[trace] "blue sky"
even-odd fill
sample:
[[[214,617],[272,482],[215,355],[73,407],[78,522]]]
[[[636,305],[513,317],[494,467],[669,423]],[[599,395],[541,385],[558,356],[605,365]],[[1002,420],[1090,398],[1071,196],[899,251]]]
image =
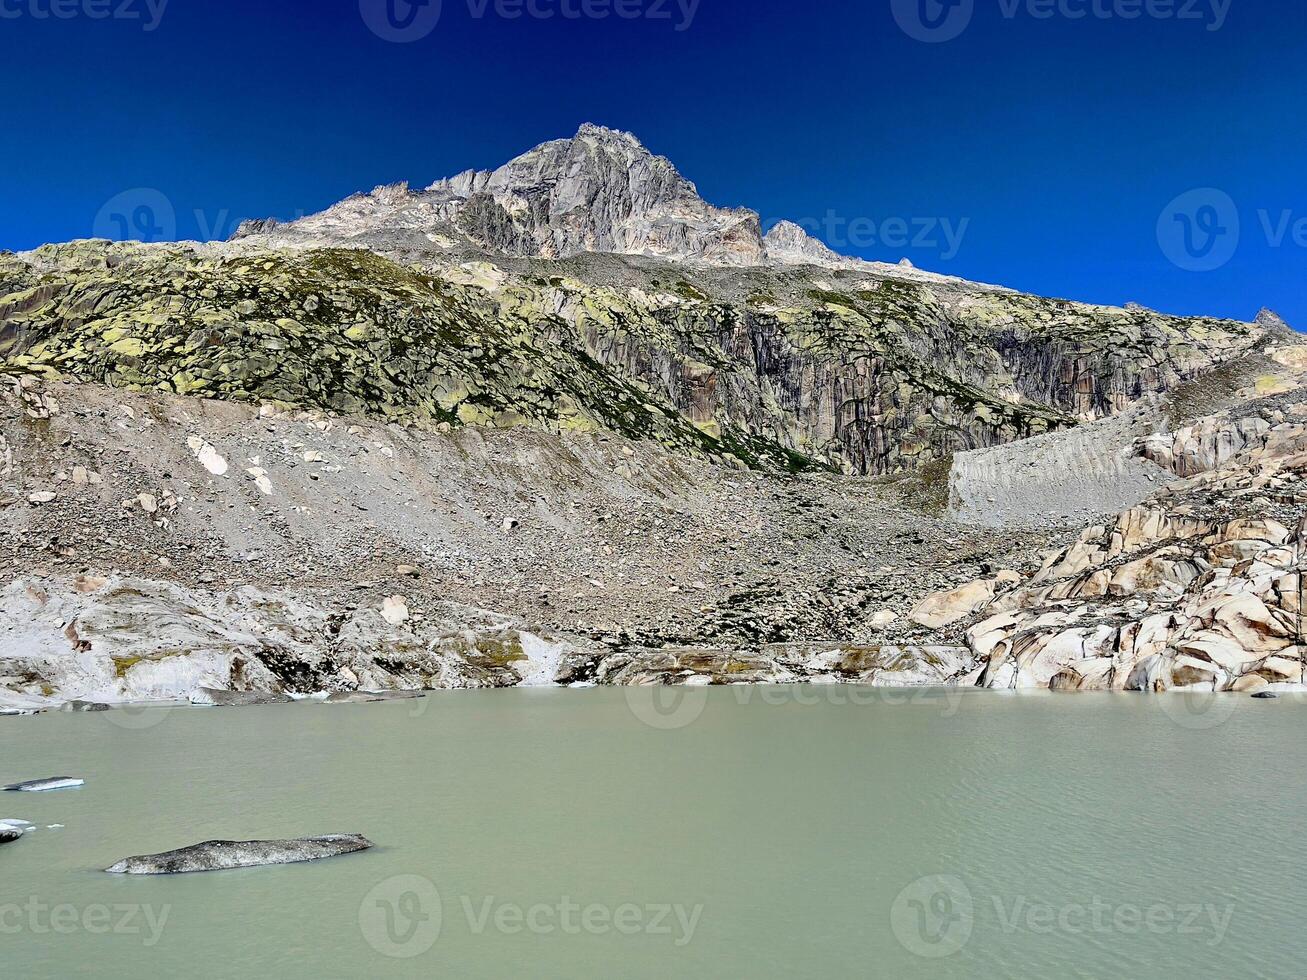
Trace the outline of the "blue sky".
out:
[[[0,58],[7,92],[0,104],[0,248],[22,249],[106,231],[106,213],[130,213],[129,228],[186,238],[226,237],[240,218],[311,213],[355,191],[403,178],[420,185],[469,167],[492,167],[543,140],[572,134],[584,120],[629,130],[674,161],[712,203],[755,207],[767,220],[797,219],[840,250],[1068,298],[1248,318],[1267,305],[1307,329],[1307,111],[1307,4],[1277,0],[950,0],[820,0],[432,0],[419,8],[394,0],[0,0]]]

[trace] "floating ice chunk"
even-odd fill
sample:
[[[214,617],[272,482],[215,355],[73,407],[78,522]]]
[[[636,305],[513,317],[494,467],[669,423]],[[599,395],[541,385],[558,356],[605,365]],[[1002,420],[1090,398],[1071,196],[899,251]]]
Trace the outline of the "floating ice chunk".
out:
[[[84,785],[84,779],[62,776],[35,780],[13,784],[3,787],[4,791],[25,792],[42,792],[80,787]]]

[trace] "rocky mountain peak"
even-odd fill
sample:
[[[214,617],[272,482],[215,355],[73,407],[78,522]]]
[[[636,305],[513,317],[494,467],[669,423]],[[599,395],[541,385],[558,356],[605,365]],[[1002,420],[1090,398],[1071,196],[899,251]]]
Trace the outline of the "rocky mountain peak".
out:
[[[764,238],[760,216],[752,209],[710,205],[668,158],[653,153],[633,134],[586,122],[572,137],[546,142],[492,170],[467,170],[416,191],[406,182],[381,185],[370,192],[356,194],[318,214],[284,224],[273,220],[243,222],[234,237],[269,245],[364,247],[410,260],[425,257],[437,265],[469,251],[501,256],[561,259],[587,253],[637,255],[702,265],[733,267],[819,266],[928,282],[960,281],[911,268],[864,261],[838,254],[792,221],[779,221]],[[998,287],[966,284],[989,291]]]
[[[785,264],[799,264],[836,265],[848,263],[848,259],[836,253],[823,243],[809,235],[800,225],[788,220],[781,220],[767,233],[764,242],[768,258],[775,262]]]
[[[1262,308],[1254,321],[1257,326],[1267,329],[1287,331],[1292,329],[1280,315],[1268,308]]]
[[[405,183],[384,185],[367,194],[358,194],[320,213],[288,224],[246,223],[236,237],[267,237],[323,244],[359,244],[383,250],[392,247],[430,247],[431,243],[467,240],[476,247],[504,255],[558,258],[589,252],[631,254],[725,266],[761,266],[771,264],[859,264],[836,254],[791,222],[781,222],[764,239],[759,214],[750,209],[717,207],[705,201],[668,158],[653,153],[633,134],[586,122],[573,137],[543,143],[494,170],[468,170],[415,192]]]
[[[761,264],[763,255],[758,215],[749,211],[717,208],[707,204],[667,158],[653,154],[631,134],[587,123],[571,138],[544,143],[491,172],[468,172],[430,186],[429,193],[447,195],[464,202],[453,222],[462,232],[495,251],[558,258],[584,252],[643,254],[676,259],[696,258],[724,264]]]

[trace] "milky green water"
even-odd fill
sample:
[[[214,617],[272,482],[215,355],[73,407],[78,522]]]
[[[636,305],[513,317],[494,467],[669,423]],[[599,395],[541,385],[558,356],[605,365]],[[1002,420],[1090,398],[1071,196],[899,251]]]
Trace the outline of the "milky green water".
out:
[[[1192,705],[1128,696],[899,693],[838,689],[711,689],[670,705],[614,690],[520,690],[438,693],[419,702],[200,709],[0,719],[0,782],[53,775],[85,776],[84,789],[37,795],[0,793],[0,817],[27,818],[43,828],[0,850],[0,975],[7,977],[1025,977],[1291,977],[1307,972],[1307,751],[1305,701],[1231,699]],[[111,876],[98,871],[120,858],[215,838],[272,838],[361,831],[377,844],[371,851],[310,864],[161,878]]]

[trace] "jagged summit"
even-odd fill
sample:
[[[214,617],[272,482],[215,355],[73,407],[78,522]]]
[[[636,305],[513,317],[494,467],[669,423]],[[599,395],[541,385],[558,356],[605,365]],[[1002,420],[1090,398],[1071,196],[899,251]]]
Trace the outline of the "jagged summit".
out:
[[[1257,326],[1269,329],[1284,330],[1290,330],[1292,329],[1286,321],[1276,312],[1268,308],[1262,308],[1259,312],[1254,322]]]
[[[770,259],[787,264],[809,263],[816,264],[836,264],[847,260],[810,235],[799,224],[786,220],[781,220],[764,237],[764,246]]]
[[[587,123],[572,137],[544,143],[492,171],[468,170],[416,192],[406,183],[383,185],[366,194],[357,194],[316,215],[283,225],[273,221],[245,222],[235,236],[321,244],[358,244],[383,250],[397,248],[447,250],[462,244],[509,256],[561,258],[589,252],[640,255],[723,266],[810,265],[876,270],[887,267],[838,255],[794,223],[782,220],[764,238],[759,213],[745,208],[723,208],[707,203],[668,158],[654,154],[630,133]]]

